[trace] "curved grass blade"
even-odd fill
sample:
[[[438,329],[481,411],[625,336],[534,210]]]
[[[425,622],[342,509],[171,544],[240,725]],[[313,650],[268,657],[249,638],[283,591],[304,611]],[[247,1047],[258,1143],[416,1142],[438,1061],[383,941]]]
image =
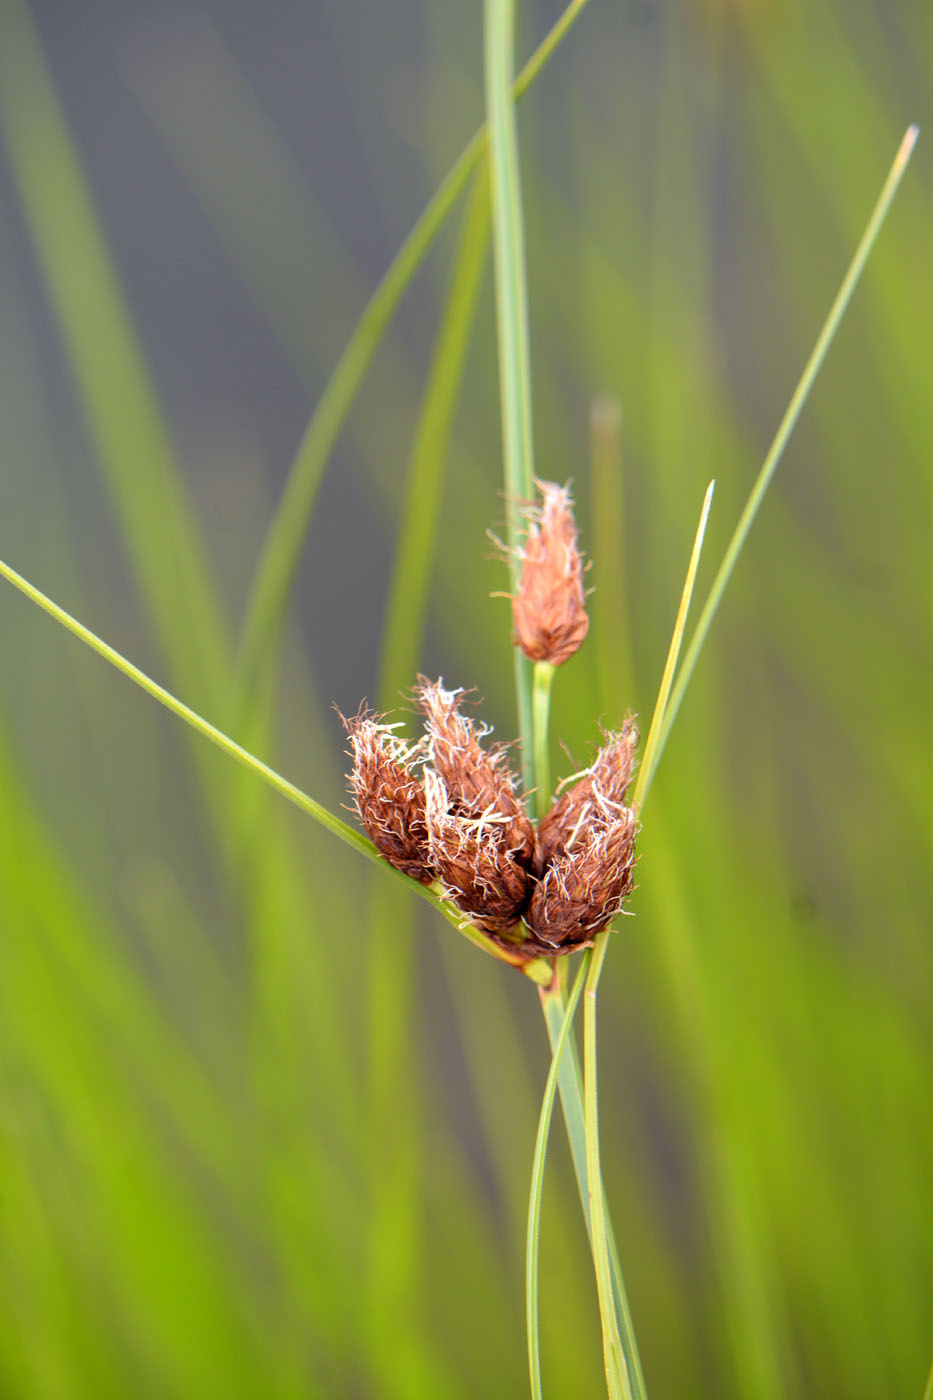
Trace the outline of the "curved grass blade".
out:
[[[726,551],[700,615],[675,682],[659,733],[654,757],[654,768],[661,756],[722,598],[766,492],[845,313],[894,198],[913,151],[920,130],[912,124],[905,133],[871,215],[770,447]]]
[[[346,844],[396,877],[429,902],[468,939],[502,961],[518,966],[533,980],[540,981],[551,974],[547,964],[532,963],[525,965],[500,949],[441,899],[435,889],[414,882],[383,860],[372,843],[353,828],[177,698],[38,589],[4,561],[0,559],[0,575],[45,612],[154,699],[242,766],[250,770],[272,788]]]
[[[343,841],[368,858],[382,862],[374,846],[347,823],[333,814],[269,766],[250,753],[159,684],[37,588],[4,561],[0,559],[0,575],[65,628],[166,708],[242,765],[252,770],[277,791]]]
[[[388,708],[394,703],[400,690],[412,682],[423,629],[429,574],[437,531],[445,459],[453,416],[457,403],[485,265],[489,238],[489,196],[487,182],[480,176],[476,181],[467,207],[444,314],[413,445],[406,496],[401,514],[402,526],[390,588],[383,638],[379,688],[380,704]]]
[[[592,953],[586,951],[563,1011],[563,1015],[553,1048],[552,1058],[545,1085],[535,1143],[529,1199],[526,1245],[526,1325],[531,1389],[533,1400],[541,1400],[542,1390],[540,1366],[538,1272],[541,1203],[548,1138],[559,1074],[572,1025]]]
[[[487,148],[487,130],[484,125],[471,139],[426,207],[372,295],[323,392],[301,444],[263,546],[250,592],[239,652],[238,675],[234,704],[235,728],[239,729],[250,712],[254,691],[272,666],[320,477],[355,396],[399,302]],[[512,90],[519,99],[542,70],[587,1],[572,0],[519,75]]]
[[[633,794],[633,805],[636,811],[641,810],[657,764],[659,737],[676,669],[692,596],[715,485],[715,481],[711,481],[707,489],[702,508],[663,673]]]
[[[421,1256],[420,1166],[426,1149],[423,1117],[415,1097],[399,1094],[399,1085],[416,1081],[417,1065],[411,1039],[420,974],[416,948],[414,909],[401,892],[374,885],[368,922],[369,940],[365,971],[369,1046],[370,1120],[382,1149],[372,1160],[370,1225],[367,1231],[367,1333],[369,1350],[380,1358],[379,1380],[389,1393],[403,1395],[412,1387],[413,1361],[423,1348],[416,1335],[418,1266]],[[399,692],[413,683],[421,648],[450,436],[487,258],[489,235],[489,186],[480,171],[468,199],[412,447],[405,496],[399,510],[400,527],[384,628],[378,692],[380,707],[390,711],[397,704]]]

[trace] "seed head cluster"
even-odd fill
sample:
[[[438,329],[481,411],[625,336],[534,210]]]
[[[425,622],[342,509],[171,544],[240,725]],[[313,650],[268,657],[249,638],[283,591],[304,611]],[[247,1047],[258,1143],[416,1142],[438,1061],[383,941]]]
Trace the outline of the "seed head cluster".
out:
[[[346,723],[353,765],[349,784],[362,825],[386,861],[421,882],[438,882],[448,900],[495,941],[530,957],[565,953],[589,944],[615,917],[633,886],[637,817],[624,801],[633,770],[638,734],[633,720],[627,720],[619,732],[607,731],[594,763],[561,795],[535,829],[526,813],[505,745],[483,745],[489,731],[463,712],[463,694],[421,677],[414,698],[424,720],[424,734],[416,745],[406,745],[392,725],[364,710]]]
[[[361,823],[381,855],[398,870],[423,883],[434,885],[468,920],[520,962],[563,954],[588,945],[613,921],[633,887],[638,814],[625,802],[635,765],[638,731],[631,717],[617,731],[604,731],[594,763],[562,786],[563,791],[537,825],[530,822],[506,744],[489,744],[489,730],[464,711],[465,693],[420,676],[413,700],[423,719],[423,734],[410,745],[391,723],[364,708],[345,724],[350,740],[350,787]],[[588,631],[583,572],[569,487],[538,480],[539,503],[523,505],[524,538],[512,558],[519,564],[512,604],[515,642],[533,662],[559,667],[578,650]]]

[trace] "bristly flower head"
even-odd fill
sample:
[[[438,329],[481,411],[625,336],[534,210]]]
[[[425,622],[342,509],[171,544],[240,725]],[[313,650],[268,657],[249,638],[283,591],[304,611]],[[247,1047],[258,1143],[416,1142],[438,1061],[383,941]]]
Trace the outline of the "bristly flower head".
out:
[[[541,506],[526,506],[527,534],[520,551],[521,570],[516,593],[512,599],[515,640],[530,660],[562,665],[579,649],[588,631],[589,621],[585,606],[582,558],[577,546],[577,532],[569,486],[561,487],[551,482],[537,481],[542,498]]]
[[[489,731],[462,712],[463,692],[419,676],[414,699],[425,718],[425,734],[411,747],[386,723],[364,710],[346,723],[354,763],[350,783],[362,824],[380,853],[396,868],[424,883],[439,881],[448,900],[496,943],[525,960],[567,953],[588,945],[615,917],[633,886],[637,814],[624,803],[633,772],[638,733],[634,720],[628,717],[619,731],[606,731],[594,763],[557,800],[535,830],[516,792],[517,780],[508,763],[506,746],[483,747]]]
[[[415,692],[416,702],[425,715],[426,761],[425,769],[426,815],[431,863],[452,902],[489,933],[503,933],[517,925],[531,894],[530,868],[535,852],[535,832],[515,791],[516,782],[502,746],[484,750],[481,741],[489,733],[461,712],[462,691],[446,690],[441,681],[431,682],[420,676]]]
[[[430,768],[425,769],[426,812],[431,862],[448,898],[483,929],[491,933],[504,933],[516,926],[527,904],[531,890],[531,881],[526,865],[520,862],[527,854],[524,848],[509,845],[516,832],[514,820],[490,807],[477,815],[468,815],[451,796],[441,775]]]
[[[535,872],[539,876],[525,920],[537,939],[552,946],[580,946],[603,930],[620,911],[623,901],[633,888],[634,850],[638,827],[637,814],[623,802],[632,777],[639,730],[630,716],[619,731],[607,731],[594,763],[573,786],[560,796],[539,824]]]
[[[619,813],[626,810],[623,803],[635,769],[635,753],[639,739],[639,732],[633,717],[628,716],[619,731],[604,731],[602,745],[593,764],[578,780],[559,797],[539,824],[536,867],[540,873],[554,852],[565,846],[569,837],[590,812]]]
[[[349,734],[353,767],[350,776],[350,787],[362,825],[379,852],[392,866],[422,883],[430,884],[435,877],[429,862],[429,839],[425,816],[425,793],[411,766],[418,752],[408,747],[392,728],[362,709],[356,716],[343,722]]]
[[[442,681],[431,682],[420,676],[415,691],[416,702],[425,716],[427,754],[426,763],[442,778],[450,810],[458,816],[494,822],[499,826],[506,848],[515,852],[520,864],[531,865],[535,844],[534,832],[523,805],[514,792],[518,781],[507,763],[507,749],[501,745],[484,750],[481,741],[489,732],[461,712],[462,690],[451,691],[444,688]]]
[[[620,911],[624,900],[633,888],[634,850],[638,819],[631,808],[602,807],[595,799],[581,814],[575,827],[553,852],[542,877],[535,887],[525,920],[538,941],[555,949],[582,946],[607,927]]]

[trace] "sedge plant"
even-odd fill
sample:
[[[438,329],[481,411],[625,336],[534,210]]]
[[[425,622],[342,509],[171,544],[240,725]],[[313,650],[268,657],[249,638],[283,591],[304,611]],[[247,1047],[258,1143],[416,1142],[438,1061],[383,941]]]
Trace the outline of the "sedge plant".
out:
[[[598,920],[576,925],[555,952],[559,920],[545,913],[531,927],[534,938],[514,934],[536,888],[542,890],[556,866],[533,868],[534,835],[526,861],[531,871],[509,908],[489,912],[489,876],[476,883],[471,900],[457,899],[457,877],[469,839],[449,794],[453,771],[438,768],[425,784],[424,814],[430,840],[446,862],[439,880],[434,856],[420,867],[395,863],[396,872],[475,944],[535,982],[553,1049],[535,1147],[528,1218],[527,1317],[532,1394],[543,1394],[537,1343],[537,1245],[547,1138],[553,1103],[559,1091],[592,1251],[601,1322],[607,1390],[613,1400],[647,1394],[603,1185],[599,1146],[596,1018],[597,990],[611,930]],[[488,124],[461,162],[388,288],[349,351],[316,435],[309,434],[284,499],[278,528],[259,576],[243,644],[235,713],[241,721],[264,659],[274,650],[317,477],[379,337],[431,236],[488,146],[495,257],[503,445],[513,599],[519,608],[530,599],[522,578],[541,536],[522,514],[535,491],[530,359],[512,60],[514,17],[508,0],[487,0],[485,37]],[[629,889],[635,824],[640,821],[651,781],[739,553],[883,221],[917,137],[914,128],[907,132],[868,225],[720,566],[682,661],[680,654],[713,489],[704,501],[667,659],[632,795],[612,899],[601,900],[615,915]],[[385,868],[385,842],[366,838],[151,678],[6,564],[0,562],[2,576],[166,708],[355,851]],[[580,612],[571,610],[572,649],[525,638],[514,655],[523,790],[533,808],[528,818],[517,801],[507,814],[515,830],[534,817],[538,836],[551,808],[548,738],[550,694],[555,675],[583,640]],[[413,755],[379,733],[375,720],[357,734],[357,771],[369,760],[385,779],[387,765],[405,768]],[[422,700],[432,717],[435,751],[457,717],[441,691],[422,688]],[[495,765],[484,777],[487,815],[492,795],[502,805],[514,786]],[[580,1067],[571,1027],[581,995],[584,1003],[584,1064]],[[540,615],[551,604],[558,585],[546,580],[534,599]],[[568,868],[573,869],[575,827],[563,835]],[[361,815],[367,816],[367,788],[356,784]],[[411,813],[389,836],[411,835]],[[568,977],[569,952],[582,948],[577,969]],[[493,810],[492,832],[502,831],[502,811]],[[581,6],[569,6],[559,37]],[[367,826],[378,835],[386,827],[374,819]],[[574,577],[573,599],[579,605],[580,579]],[[522,638],[521,617],[516,613],[516,633]]]

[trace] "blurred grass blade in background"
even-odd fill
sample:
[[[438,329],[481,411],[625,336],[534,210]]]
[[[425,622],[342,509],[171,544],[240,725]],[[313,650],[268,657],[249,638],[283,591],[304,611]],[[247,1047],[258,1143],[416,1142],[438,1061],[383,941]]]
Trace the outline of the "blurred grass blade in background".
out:
[[[897,191],[914,149],[920,130],[912,124],[905,133],[871,215],[769,450],[718,571],[692,637],[669,704],[666,710],[654,761],[656,765],[671,730],[715,614],[765,494],[848,306]]]
[[[242,719],[262,673],[274,669],[275,654],[320,477],[353,399],[397,306],[442,225],[486,149],[487,133],[482,128],[471,140],[420,217],[370,299],[357,326],[327,384],[302,441],[281,500],[268,531],[254,575],[241,641],[236,713]],[[522,96],[542,68],[587,0],[572,0],[516,80],[516,96]]]
[[[696,630],[672,695],[671,687],[696,575],[713,487],[708,487],[674,631],[634,794],[635,808],[640,809],[719,602],[780,458],[846,309],[905,170],[918,134],[916,127],[908,128],[852,261],[788,407],[719,570]],[[607,1375],[612,1395],[614,1366],[621,1372],[622,1338],[612,1327],[610,1265],[607,1231],[602,1217],[603,1193],[592,1186],[601,1179],[597,1101],[596,1042],[596,996],[608,942],[607,931],[597,937],[586,983],[584,1033],[585,1118],[590,1204],[604,1334]],[[626,1379],[620,1373],[614,1383],[621,1395]]]
[[[424,989],[418,974],[413,902],[380,883],[373,893],[369,921],[372,943],[367,971],[371,1082],[371,1119],[383,1149],[373,1163],[373,1216],[370,1234],[370,1341],[376,1355],[382,1358],[381,1373],[386,1391],[406,1398],[421,1370],[421,1350],[414,1311],[417,1285],[416,1255],[422,1243],[418,1235],[418,1182],[411,1163],[419,1161],[424,1172],[429,1170],[416,1094],[400,1095],[399,1086],[416,1084],[419,1072],[408,1034]],[[468,199],[427,381],[415,429],[382,634],[378,689],[380,709],[392,713],[414,684],[423,644],[432,562],[444,523],[440,514],[445,465],[488,253],[489,203],[487,184],[480,170]]]
[[[468,202],[439,334],[415,434],[404,501],[400,514],[401,527],[386,608],[378,689],[381,707],[392,708],[402,691],[410,689],[418,664],[432,564],[443,523],[440,513],[444,463],[448,455],[453,418],[457,405],[487,257],[489,238],[489,194],[487,182],[480,171]]]
[[[24,0],[12,0],[4,8],[0,64],[0,123],[49,298],[75,381],[99,466],[124,539],[125,556],[177,685],[201,703],[216,706],[228,688],[230,669],[225,623],[143,350],[139,344],[68,128],[52,87]]]

